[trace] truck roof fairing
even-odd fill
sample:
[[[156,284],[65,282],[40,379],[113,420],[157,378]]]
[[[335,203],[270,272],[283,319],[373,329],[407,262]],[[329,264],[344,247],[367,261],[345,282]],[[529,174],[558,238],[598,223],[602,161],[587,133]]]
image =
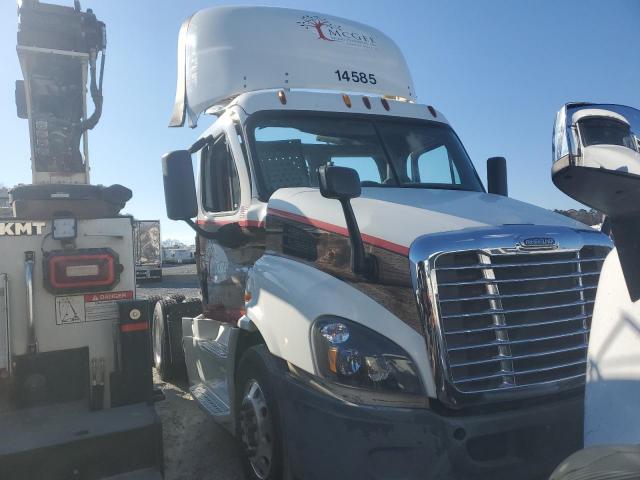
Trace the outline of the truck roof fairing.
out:
[[[415,100],[413,81],[402,52],[392,40],[377,29],[346,19],[301,10],[267,7],[214,7],[199,11],[184,22],[180,30],[178,45],[178,69],[176,95],[170,126],[183,126],[188,115],[190,127],[195,127],[199,115],[210,107],[221,104],[238,95],[246,92],[281,88],[357,92]]]

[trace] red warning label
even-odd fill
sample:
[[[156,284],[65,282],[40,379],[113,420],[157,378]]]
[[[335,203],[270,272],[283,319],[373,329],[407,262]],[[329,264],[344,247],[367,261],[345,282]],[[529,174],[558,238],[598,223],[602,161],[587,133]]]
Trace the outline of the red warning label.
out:
[[[89,294],[70,296],[60,296],[56,297],[56,323],[59,325],[101,321],[117,321],[119,313],[117,301],[124,300],[133,299],[133,291],[120,291],[118,292],[102,292]]]
[[[110,292],[87,294],[84,295],[84,299],[85,303],[89,302],[108,301],[124,300],[129,299],[133,299],[133,291],[122,291],[118,292]]]

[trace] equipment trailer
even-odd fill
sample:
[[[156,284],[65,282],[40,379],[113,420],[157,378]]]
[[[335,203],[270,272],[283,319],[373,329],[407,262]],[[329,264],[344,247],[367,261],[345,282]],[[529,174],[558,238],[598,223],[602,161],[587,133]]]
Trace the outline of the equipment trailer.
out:
[[[148,280],[157,281],[162,281],[163,250],[161,240],[160,220],[134,220],[134,226],[136,277],[138,281]]]
[[[25,80],[16,82],[17,115],[29,121],[33,184],[17,186],[10,191],[14,217],[0,220],[0,479],[39,479],[162,478],[162,428],[152,403],[153,390],[149,351],[147,302],[136,301],[132,218],[118,214],[131,197],[131,191],[120,185],[105,187],[90,184],[86,132],[98,123],[102,106],[102,74],[104,66],[105,27],[90,10],[83,13],[77,0],[73,8],[24,0],[19,3],[18,54]],[[86,85],[88,80],[95,110],[91,116],[86,116]]]
[[[606,236],[572,220],[507,197],[505,159],[489,159],[487,193],[463,147],[444,115],[433,107],[416,103],[414,85],[401,51],[384,33],[353,21],[306,11],[258,7],[226,7],[201,10],[184,22],[179,34],[177,91],[171,126],[195,125],[202,113],[216,116],[214,123],[187,149],[168,153],[162,159],[167,217],[188,222],[198,233],[197,262],[204,307],[201,316],[168,317],[159,302],[153,318],[154,357],[160,372],[174,372],[184,356],[193,398],[217,421],[240,439],[247,479],[328,479],[543,478],[566,456],[581,447],[587,340],[598,275],[611,243]],[[193,177],[192,154],[198,154],[198,180]]]

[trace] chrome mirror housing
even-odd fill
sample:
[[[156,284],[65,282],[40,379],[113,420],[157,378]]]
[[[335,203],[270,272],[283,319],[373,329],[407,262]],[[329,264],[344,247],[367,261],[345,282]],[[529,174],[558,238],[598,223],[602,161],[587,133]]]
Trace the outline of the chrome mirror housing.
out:
[[[557,113],[553,134],[552,156],[553,160],[552,173],[553,183],[562,191],[577,201],[603,212],[608,218],[631,299],[636,302],[640,296],[640,111],[631,107],[607,104],[568,103]]]

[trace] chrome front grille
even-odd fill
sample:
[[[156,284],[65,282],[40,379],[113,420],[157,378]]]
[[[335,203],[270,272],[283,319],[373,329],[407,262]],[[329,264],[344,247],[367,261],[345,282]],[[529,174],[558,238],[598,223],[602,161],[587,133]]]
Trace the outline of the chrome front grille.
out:
[[[585,380],[586,356],[591,318],[599,274],[609,247],[601,245],[567,250],[482,249],[440,253],[432,257],[430,272],[432,296],[437,312],[438,327],[446,377],[453,389],[462,394],[502,392],[520,388]]]

